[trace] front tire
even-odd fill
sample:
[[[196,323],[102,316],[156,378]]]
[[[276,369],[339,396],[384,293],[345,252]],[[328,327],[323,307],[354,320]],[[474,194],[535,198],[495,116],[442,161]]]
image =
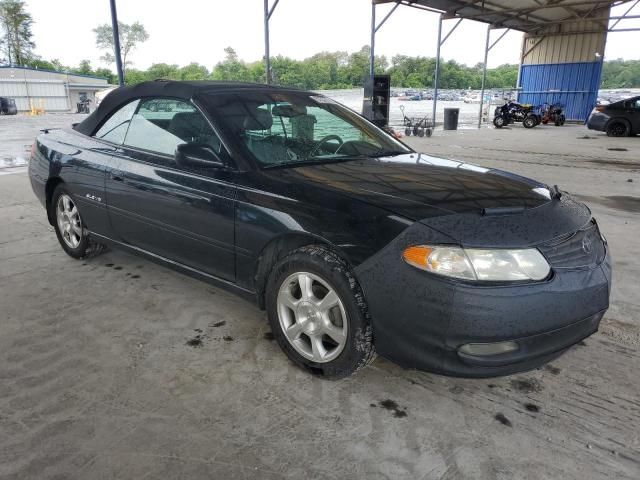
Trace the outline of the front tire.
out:
[[[82,219],[79,208],[74,199],[66,189],[63,183],[56,187],[53,193],[50,208],[52,209],[50,217],[53,221],[57,238],[63,249],[68,255],[76,259],[86,258],[90,256],[94,256],[104,251],[106,247],[93,241],[90,237],[87,229]]]
[[[345,261],[325,246],[314,245],[298,248],[275,265],[269,277],[266,292],[266,306],[271,329],[279,345],[293,363],[315,375],[328,379],[338,379],[351,375],[371,362],[375,356],[371,324],[362,290]]]
[[[495,128],[502,128],[505,124],[506,122],[504,116],[501,115],[499,116],[494,117],[493,122]]]
[[[620,137],[629,136],[630,130],[630,126],[625,122],[617,120],[610,122],[606,129],[607,136],[614,137]]]
[[[528,129],[533,128],[537,125],[536,118],[533,116],[527,116],[523,121],[523,126]]]

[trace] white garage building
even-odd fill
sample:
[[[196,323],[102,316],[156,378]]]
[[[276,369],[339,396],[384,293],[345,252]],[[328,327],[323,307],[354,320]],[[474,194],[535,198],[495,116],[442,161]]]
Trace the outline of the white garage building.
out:
[[[91,100],[90,107],[92,111],[95,105],[95,93],[108,87],[107,79],[91,76],[22,67],[15,67],[1,66],[0,71],[0,97],[7,97],[15,99],[18,111],[28,111],[32,108],[42,108],[47,112],[62,112],[75,111],[77,103],[84,97]]]

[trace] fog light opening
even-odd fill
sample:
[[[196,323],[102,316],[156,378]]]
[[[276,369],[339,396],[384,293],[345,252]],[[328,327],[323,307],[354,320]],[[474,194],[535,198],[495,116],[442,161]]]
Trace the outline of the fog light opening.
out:
[[[513,341],[504,341],[506,342],[484,343],[470,343],[462,345],[458,350],[462,354],[474,356],[487,356],[503,354],[517,351],[519,348],[517,343]]]

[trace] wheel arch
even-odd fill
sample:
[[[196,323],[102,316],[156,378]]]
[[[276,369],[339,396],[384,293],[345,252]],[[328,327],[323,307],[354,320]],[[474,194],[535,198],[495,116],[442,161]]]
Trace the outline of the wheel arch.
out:
[[[267,280],[274,266],[283,258],[293,251],[301,247],[311,245],[321,245],[333,251],[348,262],[348,258],[341,249],[328,240],[322,237],[308,233],[296,232],[286,232],[270,240],[263,248],[257,258],[254,276],[254,282],[258,305],[261,309],[265,310],[265,295]]]
[[[54,218],[52,212],[51,206],[53,194],[57,186],[64,183],[60,177],[50,177],[47,181],[45,185],[45,193],[46,205],[47,217],[50,224],[54,226]]]
[[[631,123],[627,118],[619,116],[620,117],[612,117],[606,122],[605,127],[605,132],[609,127],[609,126],[615,123],[619,122],[625,124],[631,131]]]

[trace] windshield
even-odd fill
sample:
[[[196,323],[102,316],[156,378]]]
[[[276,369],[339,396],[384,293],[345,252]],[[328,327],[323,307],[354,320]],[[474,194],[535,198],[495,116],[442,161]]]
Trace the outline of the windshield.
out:
[[[217,119],[221,129],[260,165],[265,168],[281,166],[341,161],[355,157],[374,157],[409,152],[409,149],[378,128],[371,125],[355,113],[324,96],[294,92],[256,92],[248,93],[209,94],[204,98],[213,116]]]

